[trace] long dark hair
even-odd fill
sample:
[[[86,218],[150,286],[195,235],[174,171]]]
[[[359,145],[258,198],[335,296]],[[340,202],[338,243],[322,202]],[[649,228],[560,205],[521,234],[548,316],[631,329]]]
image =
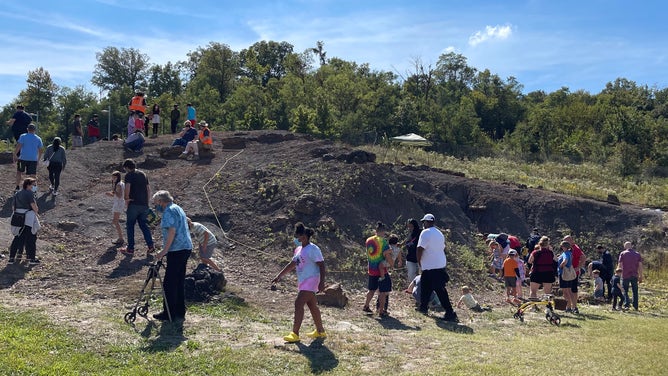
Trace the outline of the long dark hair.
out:
[[[121,173],[118,171],[114,171],[113,173],[112,171],[112,176],[118,177],[117,178],[117,179],[112,185],[112,191],[115,195],[115,191],[118,184],[121,180]]]
[[[53,144],[54,154],[61,146],[61,139],[57,137],[53,139]]]
[[[413,227],[410,237],[413,239],[419,237],[419,236],[421,232],[420,228],[419,223],[416,219],[412,218],[411,217],[408,221]]]

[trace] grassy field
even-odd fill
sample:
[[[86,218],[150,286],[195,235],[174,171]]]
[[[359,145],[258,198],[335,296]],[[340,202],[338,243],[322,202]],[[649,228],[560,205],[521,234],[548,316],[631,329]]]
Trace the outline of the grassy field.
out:
[[[288,300],[284,311],[272,314],[246,304],[206,305],[191,308],[188,320],[182,328],[168,323],[156,326],[140,318],[135,329],[122,321],[122,311],[108,307],[86,318],[89,326],[64,323],[40,312],[13,309],[5,305],[0,306],[0,375],[304,375],[309,374],[346,375],[379,374],[386,371],[398,375],[426,374],[499,375],[536,374],[545,373],[561,375],[665,375],[665,360],[668,356],[667,290],[643,290],[640,312],[611,312],[607,306],[581,306],[582,316],[563,315],[561,327],[551,326],[540,313],[528,312],[523,323],[512,318],[512,308],[504,307],[470,317],[460,310],[461,325],[447,324],[434,318],[421,316],[408,307],[393,312],[393,318],[381,320],[364,317],[352,307],[345,310],[323,308],[323,316],[330,336],[323,341],[304,340],[301,344],[287,345],[280,338],[290,328],[292,308]],[[311,322],[307,312],[304,330],[310,330]],[[100,331],[95,324],[96,319],[107,328]],[[395,305],[406,303],[395,300]]]
[[[466,177],[501,182],[511,182],[576,196],[604,200],[611,194],[616,195],[621,201],[647,207],[668,209],[668,178],[654,178],[642,180],[621,177],[611,172],[610,168],[589,163],[575,164],[568,164],[549,162],[539,164],[522,162],[501,157],[489,158],[485,157],[472,160],[460,159],[450,156],[429,152],[416,148],[369,146],[364,148],[377,154],[377,162],[416,164],[422,164],[447,170],[464,173]]]

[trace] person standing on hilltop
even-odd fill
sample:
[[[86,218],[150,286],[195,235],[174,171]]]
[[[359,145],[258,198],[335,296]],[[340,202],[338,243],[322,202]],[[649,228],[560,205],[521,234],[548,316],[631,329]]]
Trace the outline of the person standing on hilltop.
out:
[[[71,139],[72,137],[71,149],[83,147],[83,133],[81,125],[81,118],[79,114],[75,114],[74,119],[72,124],[72,128]]]
[[[172,134],[176,134],[177,129],[181,114],[179,109],[178,108],[178,104],[173,104],[173,109],[170,113],[170,117],[171,125],[170,123],[171,132]]]
[[[152,108],[151,118],[152,128],[152,133],[151,137],[154,138],[158,136],[158,130],[160,122],[160,106],[156,103],[155,103]],[[148,133],[148,128],[147,130],[147,135]]]
[[[98,115],[94,113],[92,117],[87,124],[87,130],[90,144],[91,143],[93,143],[99,140],[100,136],[100,132],[98,120]]]
[[[65,169],[67,162],[65,147],[62,147],[60,137],[55,137],[52,144],[48,146],[45,153],[44,152],[43,160],[48,162],[47,169],[49,173],[49,178],[50,184],[49,189],[53,196],[57,196],[59,194],[58,190],[60,185],[60,178],[61,172]]]
[[[194,127],[196,123],[196,110],[192,103],[188,103],[187,106],[187,119],[193,126]]]
[[[119,249],[120,252],[128,256],[133,256],[135,251],[135,241],[134,237],[135,223],[138,223],[148,248],[147,255],[149,255],[155,251],[154,244],[148,222],[147,216],[149,212],[149,208],[148,204],[151,196],[151,190],[148,178],[143,171],[137,170],[134,160],[130,159],[126,159],[123,164],[126,174],[124,178],[125,188],[126,221],[127,239],[127,247]]]
[[[15,142],[17,142],[19,138],[22,134],[27,133],[27,129],[28,125],[32,122],[32,118],[24,110],[24,106],[20,104],[16,106],[16,111],[11,118],[5,123],[11,127]]]

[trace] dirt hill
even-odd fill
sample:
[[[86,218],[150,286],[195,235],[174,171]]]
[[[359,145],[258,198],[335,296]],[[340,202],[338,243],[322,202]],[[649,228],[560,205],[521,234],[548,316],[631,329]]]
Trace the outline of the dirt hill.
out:
[[[124,158],[134,158],[149,177],[153,191],[166,188],[194,220],[205,224],[228,244],[218,257],[231,283],[240,280],[257,294],[266,293],[268,281],[288,258],[293,223],[301,221],[317,229],[316,242],[323,249],[332,278],[359,287],[364,285],[365,257],[361,246],[374,221],[383,221],[403,236],[405,221],[428,212],[435,214],[438,227],[449,229],[451,241],[474,246],[477,234],[504,231],[524,238],[534,226],[553,238],[567,232],[583,238],[582,244],[592,244],[602,239],[639,239],[644,227],[661,221],[660,214],[627,205],[615,206],[608,203],[570,197],[545,191],[470,179],[460,175],[425,167],[376,164],[374,155],[343,145],[279,131],[214,133],[216,155],[196,161],[185,161],[161,150],[171,144],[172,135],[149,140],[142,154],[128,153],[117,143],[104,141],[68,152],[68,165],[62,176],[61,195],[55,198],[46,192],[48,185],[46,171],[41,167],[38,202],[43,229],[39,235],[38,254],[44,264],[29,271],[26,265],[0,265],[0,288],[39,297],[78,299],[135,298],[144,274],[146,247],[137,231],[137,253],[133,259],[122,256],[110,242],[115,238],[110,222],[111,199],[104,194],[111,189],[111,171],[120,170]],[[3,205],[0,215],[4,229],[0,235],[0,241],[9,245],[10,198],[14,185],[14,165],[0,164],[0,171],[5,177],[0,193]],[[455,268],[459,261],[450,259]]]

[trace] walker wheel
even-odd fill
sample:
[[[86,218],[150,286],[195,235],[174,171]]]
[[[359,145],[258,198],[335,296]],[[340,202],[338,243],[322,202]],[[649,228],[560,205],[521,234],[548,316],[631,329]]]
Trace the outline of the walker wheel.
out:
[[[124,319],[127,324],[131,324],[135,322],[136,318],[136,315],[134,311],[130,311],[132,312],[128,312],[124,317]]]
[[[137,312],[139,315],[145,318],[147,317],[148,313],[148,307],[147,305],[143,305],[145,306],[138,307]]]

